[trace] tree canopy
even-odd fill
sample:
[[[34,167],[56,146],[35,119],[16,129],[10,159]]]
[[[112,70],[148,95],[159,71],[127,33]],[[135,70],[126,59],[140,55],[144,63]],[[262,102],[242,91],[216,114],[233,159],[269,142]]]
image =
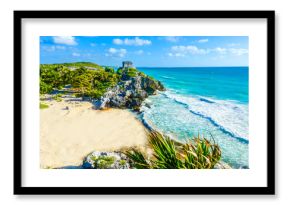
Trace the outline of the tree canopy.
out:
[[[104,68],[96,64],[84,62],[79,62],[75,63],[53,64],[40,64],[40,93],[43,94],[52,92],[55,89],[61,89],[67,85],[71,85],[73,90],[74,90],[84,97],[86,96],[90,97],[97,98],[101,97],[108,87],[115,86],[121,77],[115,72],[113,68],[108,67]]]

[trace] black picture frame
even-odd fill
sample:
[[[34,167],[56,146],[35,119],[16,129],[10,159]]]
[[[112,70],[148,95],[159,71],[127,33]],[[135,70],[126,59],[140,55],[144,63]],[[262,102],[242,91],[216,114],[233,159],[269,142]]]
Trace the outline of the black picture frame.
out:
[[[275,11],[14,11],[14,195],[46,195],[50,194],[59,195],[80,195],[84,194],[89,195],[95,194],[108,195],[112,194],[117,195],[122,195],[126,194],[135,195],[219,195],[271,195],[275,194]],[[155,18],[215,18],[224,19],[228,18],[235,19],[266,19],[267,23],[267,186],[265,187],[22,187],[22,162],[21,158],[22,154],[22,102],[22,79],[21,81],[23,71],[21,66],[22,58],[21,50],[22,46],[22,32],[21,34],[22,19],[34,19],[62,18],[134,18],[138,19]]]

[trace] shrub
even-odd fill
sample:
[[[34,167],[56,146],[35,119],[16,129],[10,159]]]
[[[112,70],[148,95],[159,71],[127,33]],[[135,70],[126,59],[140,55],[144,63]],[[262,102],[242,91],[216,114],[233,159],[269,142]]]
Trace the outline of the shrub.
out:
[[[125,164],[127,163],[126,160],[120,160],[119,162],[121,166],[127,165]]]
[[[46,83],[41,80],[40,81],[40,93],[42,94],[49,93],[53,90],[53,86]]]
[[[100,157],[96,157],[92,160],[94,160],[94,166],[100,169],[103,169],[110,168],[110,166],[115,162],[116,158],[113,156],[98,156]]]
[[[127,80],[132,77],[136,77],[139,72],[138,72],[136,68],[119,68],[116,73],[119,75],[121,75],[123,80]]]
[[[118,68],[116,73],[119,75],[121,75],[123,71],[123,68],[121,67],[119,68]]]
[[[128,68],[126,71],[126,75],[130,77],[135,77],[137,74],[137,69],[133,68]]]
[[[40,103],[40,109],[44,109],[49,108],[49,105],[42,103]]]
[[[106,67],[105,70],[105,72],[114,73],[115,72],[113,68],[111,67]]]
[[[59,93],[55,95],[51,98],[54,100],[58,102],[61,102],[62,100],[61,96],[62,98],[62,94]]]
[[[215,164],[221,159],[221,151],[218,145],[214,141],[213,143],[206,139],[199,136],[190,140],[184,144],[178,143],[173,140],[167,136],[163,136],[163,135],[157,132],[151,132],[148,136],[149,140],[149,144],[153,151],[153,155],[150,159],[146,159],[143,154],[139,151],[135,149],[130,150],[125,153],[132,162],[132,166],[138,169],[145,169],[149,168],[158,169],[210,169],[214,168]]]
[[[139,72],[139,75],[142,77],[147,77],[147,75],[145,73],[141,72]]]
[[[40,94],[50,93],[54,89],[61,89],[69,84],[75,89],[83,95],[81,96],[89,95],[92,90],[96,89],[101,90],[95,82],[99,82],[105,89],[112,86],[116,85],[119,80],[120,76],[116,74],[113,68],[109,67],[103,68],[97,64],[85,62],[80,62],[76,63],[54,64],[44,64],[40,65]]]
[[[91,97],[97,99],[99,99],[105,92],[106,91],[102,89],[102,90],[101,90],[96,89],[92,90],[88,92],[85,93],[86,96]]]

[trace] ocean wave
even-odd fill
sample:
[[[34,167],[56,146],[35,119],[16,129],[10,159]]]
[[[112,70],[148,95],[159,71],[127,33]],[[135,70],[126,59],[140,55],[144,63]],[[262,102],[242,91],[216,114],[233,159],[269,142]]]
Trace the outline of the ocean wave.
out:
[[[174,77],[166,76],[161,76],[161,78],[168,79],[176,79]]]
[[[205,102],[210,103],[214,103],[214,102],[205,98],[199,98],[199,100]]]
[[[181,104],[193,114],[205,119],[207,119],[210,123],[216,127],[224,133],[245,143],[248,143],[248,106],[243,104],[239,104],[233,101],[219,100],[214,99],[210,98],[200,97],[187,97],[169,92],[163,92],[162,95],[173,100],[177,103]]]
[[[154,125],[149,119],[147,119],[145,115],[143,114],[145,113],[141,113],[140,118],[141,121],[144,126],[150,131],[156,130],[156,132],[158,128],[155,126]],[[143,110],[144,112],[144,109]]]

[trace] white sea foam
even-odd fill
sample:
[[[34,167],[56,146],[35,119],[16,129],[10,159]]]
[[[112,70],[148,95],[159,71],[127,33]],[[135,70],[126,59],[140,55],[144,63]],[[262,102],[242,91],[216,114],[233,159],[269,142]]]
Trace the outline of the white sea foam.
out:
[[[168,76],[161,76],[162,78],[167,79],[176,79],[174,77]]]
[[[243,104],[233,101],[219,100],[206,97],[187,97],[170,92],[166,92],[162,94],[166,95],[165,96],[174,100],[178,103],[182,104],[194,114],[207,119],[213,124],[218,127],[223,131],[235,137],[248,141],[248,105]]]
[[[228,163],[234,168],[238,168],[242,166],[248,166],[248,106],[235,101],[221,100],[205,97],[198,96],[192,97],[180,95],[171,90],[171,91],[162,92],[157,95],[151,96],[145,100],[141,108],[142,114],[139,116],[145,125],[150,129],[157,130],[177,140],[185,141],[199,134],[209,139],[213,138],[220,146],[223,153],[222,160]]]

